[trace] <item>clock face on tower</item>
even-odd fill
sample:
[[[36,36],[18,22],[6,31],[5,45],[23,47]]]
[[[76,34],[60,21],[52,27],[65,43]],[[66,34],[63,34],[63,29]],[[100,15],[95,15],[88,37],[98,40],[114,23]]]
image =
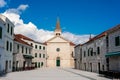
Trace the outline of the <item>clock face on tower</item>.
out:
[[[59,52],[60,50],[60,48],[57,48],[56,51]]]

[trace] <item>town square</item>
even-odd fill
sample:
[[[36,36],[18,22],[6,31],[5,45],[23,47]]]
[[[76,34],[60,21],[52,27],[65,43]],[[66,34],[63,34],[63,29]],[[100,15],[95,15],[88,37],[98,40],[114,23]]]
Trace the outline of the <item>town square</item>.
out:
[[[46,0],[35,1],[29,0],[23,0],[19,1],[15,0],[0,0],[0,80],[119,80],[120,78],[120,18],[119,13],[120,15],[120,9],[119,0],[97,0],[99,1],[93,0],[50,0],[52,1]]]

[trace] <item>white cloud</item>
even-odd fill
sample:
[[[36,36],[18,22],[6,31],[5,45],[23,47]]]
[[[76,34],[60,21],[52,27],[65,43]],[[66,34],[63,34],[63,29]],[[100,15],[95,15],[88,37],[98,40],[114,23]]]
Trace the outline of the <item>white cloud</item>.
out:
[[[29,5],[25,6],[22,5],[21,7],[21,5],[16,9],[12,10],[12,9],[7,10],[3,13],[2,14],[9,18],[15,25],[15,26],[14,30],[15,34],[24,34],[24,35],[29,37],[36,41],[43,42],[47,41],[49,39],[54,36],[54,32],[52,31],[50,31],[42,29],[38,29],[36,25],[35,26],[32,22],[26,23],[28,24],[24,23],[24,22],[20,17],[20,13],[19,15],[20,11],[18,10],[25,10],[28,6]],[[63,32],[62,36],[68,40],[72,41],[73,42],[76,44],[82,43],[86,42],[89,38],[89,35],[76,35],[69,32]],[[14,10],[18,11],[19,12],[15,12]]]
[[[25,10],[30,6],[26,5],[22,5],[24,4],[21,5],[16,9],[24,11]]]
[[[23,10],[24,11],[30,6],[22,4],[17,8],[12,8],[5,11],[5,12],[10,13],[21,14]]]
[[[88,34],[80,35],[76,35],[69,32],[64,32],[63,35],[65,38],[75,43],[75,44],[79,44],[82,43],[80,44],[84,43],[89,40],[90,35]],[[96,35],[91,35],[91,37],[95,36]]]
[[[5,0],[0,0],[0,8],[5,6],[7,3],[6,4]]]

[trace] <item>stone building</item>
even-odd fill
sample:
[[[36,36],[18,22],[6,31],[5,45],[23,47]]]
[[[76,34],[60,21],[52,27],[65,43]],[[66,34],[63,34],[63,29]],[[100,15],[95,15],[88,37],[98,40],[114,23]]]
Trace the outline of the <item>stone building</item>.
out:
[[[30,45],[26,42],[22,40],[21,39],[19,36],[20,35],[15,35],[14,38],[14,45],[13,58],[13,71],[23,70],[26,69],[30,69],[32,66],[32,58],[33,60],[32,52],[31,52],[32,50],[32,46]]]
[[[120,25],[117,25],[117,26],[107,31],[108,35],[107,42],[107,48],[108,46],[107,50],[108,48],[108,53],[106,55],[107,61],[108,65],[107,63],[108,69],[108,70],[113,71],[120,71]]]
[[[75,50],[75,56],[76,54],[75,59],[76,69],[80,69],[93,72],[108,71],[120,71],[120,61],[119,63],[120,57],[119,58],[120,54],[120,25],[117,25],[117,26],[110,29],[96,36],[85,43],[81,45],[77,45],[75,48],[76,52]],[[82,60],[81,58],[80,56],[82,56]],[[80,66],[81,64],[82,66],[82,67]],[[81,49],[81,53],[80,51]],[[81,63],[78,63],[79,62]]]
[[[73,68],[74,66],[74,60],[73,56],[74,50],[74,44],[71,42],[67,40],[61,36],[62,32],[61,31],[59,20],[57,20],[56,28],[54,32],[54,37],[52,38],[47,41],[46,40],[47,48],[47,67],[65,67],[63,68],[68,67]]]
[[[3,72],[11,72],[12,71],[12,67],[13,55],[12,56],[13,52],[13,39],[14,25],[8,18],[2,15],[0,15],[0,73]]]
[[[91,39],[87,42],[82,45],[82,69],[85,70],[93,72],[105,71],[106,69],[106,60],[105,55],[107,51],[106,48],[106,32],[104,32],[100,34]]]
[[[82,69],[82,46],[83,45],[79,44],[75,46],[75,54],[74,58],[75,62],[75,68],[78,69]]]
[[[79,45],[75,47],[75,50],[79,50],[74,52],[77,52],[75,53],[76,57],[75,56],[77,68],[80,69],[93,72],[106,71],[107,69],[106,64],[107,66],[106,62],[106,58],[105,55],[107,51],[106,42],[106,34],[108,33],[104,32],[98,35],[93,38],[90,39],[90,40],[83,44]],[[79,60],[79,64],[78,62]]]
[[[43,43],[37,42],[21,34],[15,34],[17,35],[24,41],[28,43],[29,45],[33,46],[32,50],[31,51],[32,55],[34,58],[32,60],[33,63],[36,68],[46,67],[46,62],[47,64],[46,59],[46,54],[47,56],[46,51],[46,45]]]

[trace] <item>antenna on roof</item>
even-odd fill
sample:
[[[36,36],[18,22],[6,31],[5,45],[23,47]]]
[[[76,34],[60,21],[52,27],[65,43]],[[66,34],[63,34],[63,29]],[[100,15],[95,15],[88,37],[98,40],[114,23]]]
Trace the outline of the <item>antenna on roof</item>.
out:
[[[90,35],[89,40],[91,40],[92,39],[91,32]]]

